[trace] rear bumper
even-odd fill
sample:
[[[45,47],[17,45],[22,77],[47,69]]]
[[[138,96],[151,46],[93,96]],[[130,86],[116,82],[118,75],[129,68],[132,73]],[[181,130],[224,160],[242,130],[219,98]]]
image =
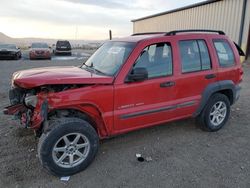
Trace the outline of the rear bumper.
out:
[[[236,85],[235,89],[235,93],[234,102],[235,102],[239,99],[240,95],[241,87],[240,85]]]
[[[58,54],[71,54],[71,50],[55,50],[55,53]]]

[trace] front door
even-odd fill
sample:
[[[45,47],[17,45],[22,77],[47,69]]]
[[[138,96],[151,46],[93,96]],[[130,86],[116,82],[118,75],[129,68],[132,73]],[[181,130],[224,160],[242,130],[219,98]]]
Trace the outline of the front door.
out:
[[[126,82],[119,85],[115,85],[114,106],[114,128],[117,133],[125,132],[137,128],[149,126],[153,124],[163,122],[174,117],[175,93],[176,91],[175,86],[175,82],[173,74],[173,62],[171,44],[167,42],[163,43],[160,43],[149,45],[144,48],[135,62],[131,71],[129,72],[132,74],[134,69],[144,67],[148,73],[148,79],[142,81]]]

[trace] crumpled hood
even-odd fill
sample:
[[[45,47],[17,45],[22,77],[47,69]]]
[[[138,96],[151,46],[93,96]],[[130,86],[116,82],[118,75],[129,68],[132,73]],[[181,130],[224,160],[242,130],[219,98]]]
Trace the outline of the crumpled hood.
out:
[[[14,73],[12,78],[12,82],[16,85],[20,87],[29,89],[40,86],[44,85],[55,84],[110,84],[112,83],[114,78],[113,77],[94,74],[78,67],[70,66],[67,66],[63,67],[53,67],[37,68],[19,71]]]

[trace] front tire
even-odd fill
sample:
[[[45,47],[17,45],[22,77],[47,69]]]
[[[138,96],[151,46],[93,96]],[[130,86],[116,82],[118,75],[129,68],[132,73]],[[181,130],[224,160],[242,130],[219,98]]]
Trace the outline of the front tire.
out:
[[[225,94],[215,93],[217,94],[212,95],[208,101],[207,105],[205,107],[201,113],[197,118],[197,122],[201,125],[201,127],[203,130],[212,132],[220,130],[226,123],[228,121],[230,114],[230,102],[227,96],[223,95]]]
[[[53,121],[49,126],[49,131],[45,131],[42,135],[39,140],[38,149],[38,154],[40,161],[45,168],[51,173],[57,176],[68,176],[74,174],[83,170],[89,166],[93,160],[98,150],[99,144],[99,138],[95,130],[88,122],[81,119],[75,118],[62,118],[59,120]]]

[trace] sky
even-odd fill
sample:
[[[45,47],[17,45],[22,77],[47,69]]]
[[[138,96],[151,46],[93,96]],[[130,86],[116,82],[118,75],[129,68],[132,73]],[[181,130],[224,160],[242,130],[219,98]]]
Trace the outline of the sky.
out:
[[[108,31],[112,29],[113,37],[120,37],[130,35],[134,29],[131,20],[158,13],[196,3],[205,0],[123,0],[1,0],[0,13],[0,32],[1,32],[11,37],[20,38],[26,37],[45,38],[57,39],[100,40],[108,38]]]

